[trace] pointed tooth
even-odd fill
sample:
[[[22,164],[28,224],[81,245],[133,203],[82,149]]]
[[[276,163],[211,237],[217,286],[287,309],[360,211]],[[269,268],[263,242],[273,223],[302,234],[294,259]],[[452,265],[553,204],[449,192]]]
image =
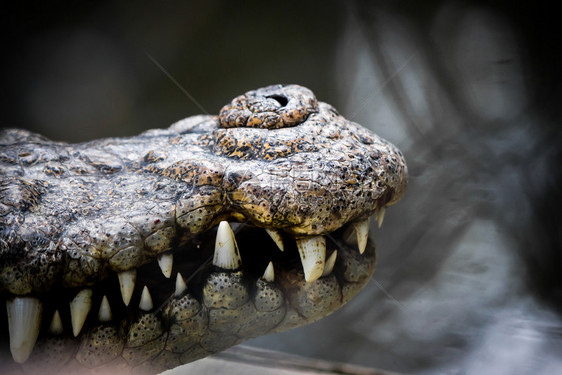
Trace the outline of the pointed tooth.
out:
[[[92,300],[92,289],[83,289],[78,293],[70,303],[71,320],[73,332],[73,334],[76,338],[80,332],[91,308]]]
[[[241,259],[234,235],[227,221],[221,221],[218,228],[216,238],[213,265],[224,269],[233,270],[237,269],[241,264]]]
[[[61,319],[60,314],[58,310],[56,310],[52,318],[49,328],[49,332],[54,335],[58,335],[62,334],[63,330],[62,320]]]
[[[321,276],[324,269],[324,265],[326,248],[326,241],[324,236],[315,236],[313,237],[297,239],[296,241],[304,271],[306,281],[309,282],[316,280]]]
[[[326,276],[330,275],[333,270],[337,257],[337,250],[334,250],[326,262],[322,276]]]
[[[142,293],[141,298],[139,305],[139,308],[144,311],[150,311],[153,307],[153,302],[147,286],[144,286]]]
[[[129,305],[134,289],[136,280],[136,270],[129,270],[131,271],[126,271],[118,273],[119,280],[121,293],[124,304],[127,306]]]
[[[352,223],[355,230],[358,246],[361,255],[365,250],[367,243],[369,233],[370,221],[370,217],[360,222]]]
[[[173,254],[169,253],[171,254],[165,254],[161,255],[158,259],[158,263],[161,270],[163,274],[166,278],[170,278],[172,272],[173,262]]]
[[[268,228],[265,229],[268,234],[273,240],[278,247],[283,253],[284,250],[284,245],[282,237],[279,231],[272,229],[267,229]]]
[[[10,351],[15,362],[23,363],[27,360],[33,349],[37,339],[39,332],[42,313],[42,304],[38,299],[31,297],[17,297],[6,302],[10,343]]]
[[[377,209],[376,215],[377,219],[378,228],[381,228],[383,221],[386,209],[384,206],[382,207]]]
[[[187,286],[181,274],[178,272],[176,277],[175,294],[174,292],[175,297],[180,297],[187,288]]]
[[[262,279],[268,282],[273,282],[274,280],[274,268],[272,262],[270,261],[268,265],[263,274]]]
[[[98,320],[101,322],[106,322],[112,320],[112,315],[110,306],[107,297],[104,295],[101,302],[98,314]]]

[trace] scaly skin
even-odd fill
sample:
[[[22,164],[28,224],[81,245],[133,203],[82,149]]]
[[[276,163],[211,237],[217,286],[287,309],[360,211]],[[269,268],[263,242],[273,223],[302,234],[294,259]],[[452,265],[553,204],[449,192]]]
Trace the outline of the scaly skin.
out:
[[[407,171],[403,156],[394,146],[339,115],[329,104],[318,103],[310,90],[296,85],[276,86],[250,91],[223,108],[218,116],[193,116],[164,129],[151,130],[133,138],[105,139],[75,145],[54,142],[22,130],[6,130],[0,136],[0,299],[9,302],[22,297],[34,297],[42,305],[40,337],[32,353],[21,365],[4,358],[0,366],[25,373],[109,371],[158,372],[209,355],[249,338],[306,324],[333,312],[357,293],[374,271],[375,247],[370,241],[364,254],[359,254],[349,228],[401,199],[407,185]],[[334,271],[314,281],[305,282],[295,241],[313,236],[327,236],[327,253],[338,250]],[[245,223],[234,228],[243,265],[231,270],[211,265],[217,223],[224,221]],[[83,289],[91,290],[92,308],[80,333],[73,337],[68,304]],[[129,307],[122,302],[116,274],[135,270],[136,285]],[[159,272],[156,260],[161,254],[174,254],[173,276],[169,279]],[[262,228],[278,230],[284,240],[286,251],[280,252]],[[111,320],[98,320],[98,311],[103,295],[108,298],[112,313]],[[152,308],[138,308],[143,286],[148,286],[154,303]],[[188,289],[175,296],[174,280],[179,271],[187,281]],[[63,331],[48,329],[55,310],[60,311]],[[259,278],[271,260],[275,270],[275,281]],[[8,338],[7,322],[3,324],[2,337]]]

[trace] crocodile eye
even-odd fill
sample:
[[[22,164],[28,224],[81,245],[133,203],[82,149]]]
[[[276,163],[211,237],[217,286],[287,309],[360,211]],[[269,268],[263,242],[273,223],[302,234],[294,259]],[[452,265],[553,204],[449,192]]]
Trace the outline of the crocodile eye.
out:
[[[310,114],[318,112],[318,103],[314,95],[309,89],[296,85],[275,85],[248,92],[236,98],[229,104],[222,108],[219,115],[220,128],[237,128],[241,127],[273,129],[296,126],[306,121]]]

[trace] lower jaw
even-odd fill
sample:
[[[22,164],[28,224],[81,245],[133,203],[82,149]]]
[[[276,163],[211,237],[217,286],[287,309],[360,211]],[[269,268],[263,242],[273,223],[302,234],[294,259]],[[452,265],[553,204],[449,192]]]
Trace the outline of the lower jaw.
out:
[[[286,241],[285,252],[258,251],[252,243],[267,243],[267,237],[256,238],[255,230],[242,230],[236,236],[242,258],[242,267],[233,271],[210,266],[198,271],[190,263],[188,250],[183,260],[175,254],[174,267],[181,269],[184,276],[188,273],[192,276],[187,289],[178,295],[174,294],[173,280],[154,281],[151,270],[140,272],[138,282],[148,286],[153,296],[154,308],[145,311],[134,309],[115,311],[113,319],[103,323],[88,323],[77,338],[71,336],[66,326],[63,335],[53,335],[43,330],[29,359],[21,365],[13,364],[14,368],[29,373],[84,373],[91,369],[97,373],[113,373],[128,372],[157,373],[223,350],[251,338],[271,333],[283,331],[310,323],[330,314],[347,302],[363,287],[373,274],[376,258],[374,243],[369,241],[364,253],[360,255],[356,245],[348,245],[337,239],[343,237],[344,229],[328,237],[327,257],[337,248],[337,260],[331,273],[311,282],[305,282],[294,241]],[[274,281],[267,281],[260,277],[270,260],[275,270]],[[130,306],[139,305],[141,287],[136,287]],[[212,255],[212,245],[202,246],[197,252]],[[88,322],[96,321],[97,311],[91,311]],[[118,291],[110,300],[120,298]]]

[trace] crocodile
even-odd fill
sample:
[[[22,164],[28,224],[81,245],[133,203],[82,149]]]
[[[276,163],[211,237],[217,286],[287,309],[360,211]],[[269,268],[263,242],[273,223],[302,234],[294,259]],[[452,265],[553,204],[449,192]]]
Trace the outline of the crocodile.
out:
[[[274,85],[244,93],[222,108],[218,116],[199,115],[186,118],[165,129],[148,130],[135,137],[101,139],[77,144],[56,142],[29,131],[8,128],[0,133],[0,298],[6,307],[0,310],[2,346],[1,373],[157,373],[218,352],[247,339],[308,324],[330,314],[351,299],[373,275],[376,257],[375,247],[369,235],[371,217],[381,225],[386,208],[404,196],[408,178],[404,155],[393,145],[340,115],[331,105],[318,101],[309,89],[296,85]]]

